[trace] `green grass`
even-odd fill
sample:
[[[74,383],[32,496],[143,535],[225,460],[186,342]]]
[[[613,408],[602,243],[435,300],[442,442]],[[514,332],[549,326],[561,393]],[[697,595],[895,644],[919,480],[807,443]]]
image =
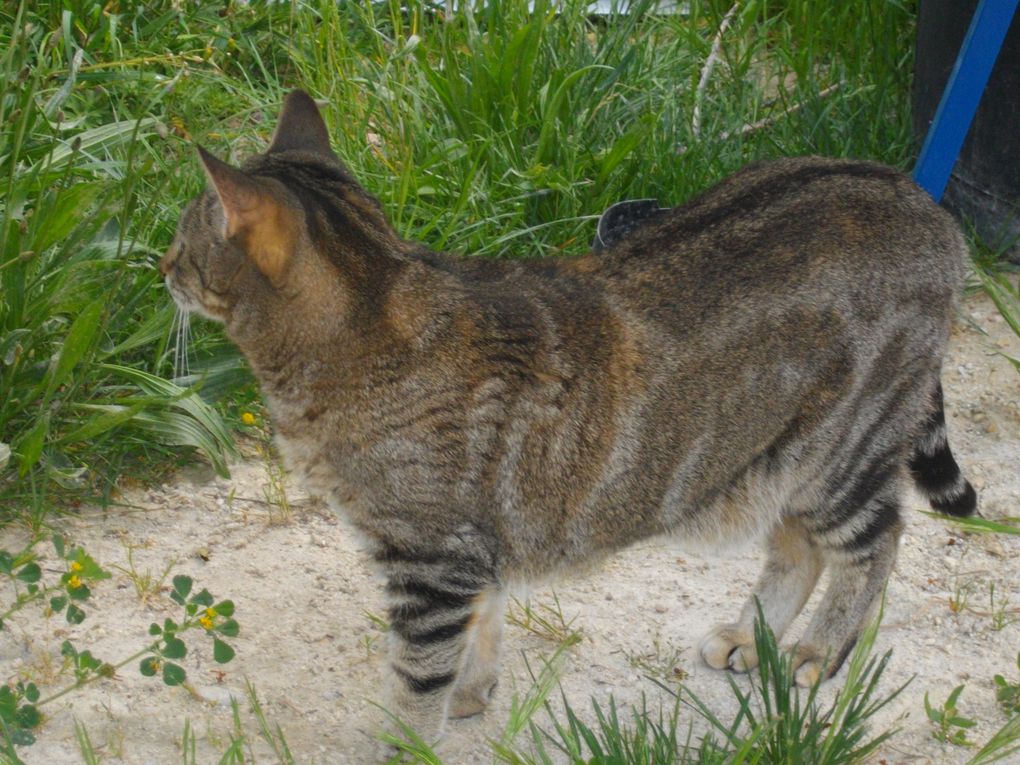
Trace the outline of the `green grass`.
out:
[[[39,527],[63,492],[105,495],[123,470],[173,456],[167,447],[200,447],[221,471],[234,447],[220,417],[203,400],[167,380],[169,329],[174,311],[165,298],[153,265],[172,234],[181,194],[195,190],[195,179],[177,173],[184,149],[163,140],[172,56],[164,53],[150,66],[139,65],[146,29],[121,17],[103,14],[98,3],[45,4],[21,3],[0,12],[0,72],[0,335],[0,438],[13,452],[0,477],[1,521],[22,520]]]
[[[622,719],[611,696],[607,708],[592,700],[593,723],[586,722],[563,698],[564,713],[557,715],[549,704],[545,705],[552,725],[549,731],[531,723],[531,745],[496,750],[497,759],[510,765],[550,765],[564,755],[570,763],[641,763],[686,765],[696,763],[727,765],[778,764],[844,765],[865,761],[894,731],[870,731],[871,718],[904,689],[879,694],[878,686],[890,654],[877,659],[871,656],[878,623],[866,632],[850,659],[845,685],[828,705],[819,700],[819,683],[808,689],[797,689],[794,682],[794,667],[789,655],[780,651],[772,633],[760,621],[756,623],[755,636],[759,665],[745,683],[730,679],[730,687],[738,710],[734,718],[723,721],[685,686],[676,691],[661,685],[676,698],[671,708],[651,712],[644,703]]]

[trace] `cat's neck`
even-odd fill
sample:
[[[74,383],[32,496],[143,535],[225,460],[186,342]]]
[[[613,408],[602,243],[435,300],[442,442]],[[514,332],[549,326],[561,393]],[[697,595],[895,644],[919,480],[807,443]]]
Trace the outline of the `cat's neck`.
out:
[[[370,269],[340,274],[323,264],[313,265],[295,279],[295,288],[275,294],[269,303],[239,311],[227,331],[249,361],[258,380],[270,398],[284,404],[307,405],[319,390],[329,391],[370,389],[378,368],[386,368],[390,373],[407,365],[411,347],[426,342],[430,332],[442,319],[442,305],[454,300],[441,272],[414,259],[380,259]]]

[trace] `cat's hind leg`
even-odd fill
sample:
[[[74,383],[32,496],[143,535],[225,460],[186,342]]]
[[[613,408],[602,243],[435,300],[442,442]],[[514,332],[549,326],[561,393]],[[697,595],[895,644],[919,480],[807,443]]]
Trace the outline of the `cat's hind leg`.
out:
[[[756,666],[758,661],[754,640],[754,623],[757,616],[759,603],[766,622],[778,639],[801,610],[815,587],[822,569],[821,553],[812,542],[808,531],[798,519],[788,516],[771,534],[768,541],[766,564],[750,598],[745,604],[736,623],[718,625],[701,640],[700,652],[706,663],[713,668],[746,671]]]
[[[473,617],[470,629],[470,641],[453,692],[449,708],[449,717],[454,718],[468,717],[482,712],[489,703],[498,681],[502,651],[502,643],[507,595],[503,588],[494,588],[483,592],[475,599]]]
[[[809,687],[820,677],[830,677],[837,672],[851,651],[876,609],[889,576],[894,566],[901,530],[899,484],[892,479],[862,505],[852,517],[817,528],[815,538],[823,550],[823,557],[831,572],[827,591],[795,651],[795,675],[798,685]]]

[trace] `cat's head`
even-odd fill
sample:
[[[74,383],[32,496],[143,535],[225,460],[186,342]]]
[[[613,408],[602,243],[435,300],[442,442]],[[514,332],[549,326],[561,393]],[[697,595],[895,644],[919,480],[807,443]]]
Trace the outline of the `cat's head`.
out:
[[[293,306],[321,303],[317,296],[328,290],[336,292],[343,279],[353,275],[380,250],[398,251],[404,244],[384,219],[379,203],[364,191],[330,148],[327,128],[313,100],[301,90],[287,95],[276,131],[267,151],[235,168],[198,147],[199,155],[209,183],[204,193],[188,205],[179,221],[176,238],[158,265],[175,302],[184,310],[196,312],[229,325],[271,311],[282,316]]]

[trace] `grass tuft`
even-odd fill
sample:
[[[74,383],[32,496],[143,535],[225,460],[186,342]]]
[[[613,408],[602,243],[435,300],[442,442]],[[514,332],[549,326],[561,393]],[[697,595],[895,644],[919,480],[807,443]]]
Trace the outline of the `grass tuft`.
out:
[[[565,755],[570,762],[639,763],[714,763],[733,765],[748,763],[812,763],[816,765],[841,765],[863,762],[875,752],[895,731],[870,732],[870,720],[906,687],[881,695],[877,688],[891,654],[876,658],[872,654],[878,621],[864,633],[850,660],[846,681],[831,703],[823,704],[819,698],[820,680],[807,690],[796,687],[791,655],[780,650],[770,630],[762,623],[760,616],[754,631],[760,666],[749,675],[749,690],[730,677],[730,687],[739,709],[733,719],[725,723],[687,687],[675,691],[663,683],[656,683],[674,697],[672,708],[651,712],[644,701],[623,719],[612,696],[605,707],[593,698],[591,712],[595,722],[586,722],[563,697],[563,714],[557,714],[548,702],[545,706],[553,727],[546,731],[531,723],[531,748],[497,748],[497,759],[510,765],[551,765]],[[684,712],[694,713],[686,720]]]

